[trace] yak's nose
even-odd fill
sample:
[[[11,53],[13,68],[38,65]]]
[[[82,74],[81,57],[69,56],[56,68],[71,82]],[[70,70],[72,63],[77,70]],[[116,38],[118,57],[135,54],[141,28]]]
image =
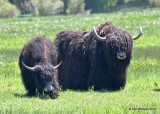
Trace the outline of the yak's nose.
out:
[[[124,52],[120,51],[122,52],[117,52],[117,58],[121,60],[125,59],[126,57],[126,52]]]

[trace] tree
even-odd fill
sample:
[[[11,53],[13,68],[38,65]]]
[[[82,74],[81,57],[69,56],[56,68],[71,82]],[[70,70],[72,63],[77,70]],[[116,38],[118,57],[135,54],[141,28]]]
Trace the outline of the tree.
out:
[[[12,4],[14,4],[14,0],[7,0]]]
[[[111,7],[115,6],[117,1],[118,0],[84,0],[85,2],[85,10],[93,9],[92,10],[92,12],[97,12],[98,13],[103,12],[110,11]]]
[[[63,10],[63,14],[65,14],[66,16],[68,7],[69,0],[62,0],[62,1],[64,5]]]
[[[120,5],[124,5],[125,4],[125,0],[118,0],[116,4],[116,6]]]
[[[103,12],[104,10],[104,1],[106,0],[84,0],[85,2],[85,10],[89,10],[92,9],[92,12]]]

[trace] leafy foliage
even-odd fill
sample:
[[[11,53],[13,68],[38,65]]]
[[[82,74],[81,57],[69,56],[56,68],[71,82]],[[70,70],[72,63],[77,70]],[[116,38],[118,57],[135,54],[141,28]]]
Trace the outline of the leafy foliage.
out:
[[[151,6],[154,7],[160,7],[160,1],[158,0],[149,0]]]
[[[68,6],[67,13],[70,14],[76,14],[81,12],[84,11],[84,7],[85,3],[84,5],[84,0],[70,0],[68,4]]]
[[[19,15],[19,11],[16,7],[5,0],[0,0],[0,18],[4,18],[13,17],[17,17]]]
[[[105,12],[110,10],[111,8],[112,7],[116,5],[117,1],[118,0],[84,0],[86,5],[86,8],[84,9],[92,9],[93,12]]]
[[[87,11],[89,10],[96,13],[107,12],[111,12],[119,10],[123,10],[135,8],[142,8],[155,7],[159,7],[160,5],[160,1],[158,0],[7,0],[14,5],[20,10],[22,15],[25,14],[31,14],[36,16],[41,15],[39,16],[44,16],[56,14],[75,14]],[[6,0],[0,0],[3,1],[8,1]]]
[[[35,9],[35,13],[34,11],[33,15],[38,15],[43,16],[52,15],[57,13],[61,11],[62,11],[63,5],[63,3],[59,0],[44,0],[46,1],[42,0],[36,0],[34,1]]]
[[[22,15],[23,14],[31,14],[35,16],[44,16],[51,15],[55,14],[59,12],[63,9],[63,3],[59,0],[44,0],[46,1],[42,0],[14,0],[14,4],[20,9]]]
[[[32,0],[13,0],[13,2],[16,6],[21,12],[21,14],[29,14],[33,12],[34,12],[35,7]]]

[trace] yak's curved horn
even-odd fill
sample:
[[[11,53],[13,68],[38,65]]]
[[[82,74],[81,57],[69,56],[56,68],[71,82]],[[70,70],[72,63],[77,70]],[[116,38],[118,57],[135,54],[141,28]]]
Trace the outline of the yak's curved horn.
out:
[[[58,68],[62,63],[62,60],[58,65],[54,66],[54,69]]]
[[[137,40],[139,37],[140,39],[140,37],[143,33],[142,28],[143,27],[139,26],[139,30],[140,30],[138,35],[137,36],[133,38],[133,40]]]
[[[106,37],[102,37],[97,34],[96,29],[94,26],[93,30],[94,28],[94,34],[96,35],[96,39],[100,41],[105,41],[106,39]]]
[[[22,65],[27,69],[31,71],[36,71],[35,67],[30,67],[26,65],[22,62]]]

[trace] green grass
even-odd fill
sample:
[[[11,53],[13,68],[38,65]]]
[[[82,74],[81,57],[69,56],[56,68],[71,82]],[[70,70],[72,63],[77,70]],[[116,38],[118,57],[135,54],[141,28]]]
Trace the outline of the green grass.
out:
[[[160,114],[160,9],[146,9],[144,10],[136,11],[114,12],[116,13],[99,14],[77,17],[79,16],[63,16],[24,18],[4,19],[0,19],[0,62],[3,62],[0,66],[0,114],[7,114],[11,113],[18,114],[26,113],[33,114],[31,113],[42,114],[40,113],[49,114],[71,113],[78,114],[103,114],[107,113],[114,114]],[[30,39],[37,36],[45,36],[49,38],[53,41],[57,33],[63,30],[81,29],[82,30],[91,30],[93,26],[97,26],[103,23],[110,21],[115,25],[122,29],[128,31],[133,37],[137,34],[139,24],[143,27],[144,34],[140,39],[134,42],[133,55],[131,63],[128,70],[127,83],[125,89],[120,91],[112,92],[103,91],[101,92],[95,92],[91,90],[84,92],[74,91],[70,90],[64,91],[60,91],[58,99],[52,100],[47,96],[38,96],[30,98],[23,96],[26,92],[22,83],[20,73],[18,66],[18,57],[21,50],[24,44]],[[149,110],[138,110],[138,108],[145,108]],[[130,107],[133,110],[129,110]]]

